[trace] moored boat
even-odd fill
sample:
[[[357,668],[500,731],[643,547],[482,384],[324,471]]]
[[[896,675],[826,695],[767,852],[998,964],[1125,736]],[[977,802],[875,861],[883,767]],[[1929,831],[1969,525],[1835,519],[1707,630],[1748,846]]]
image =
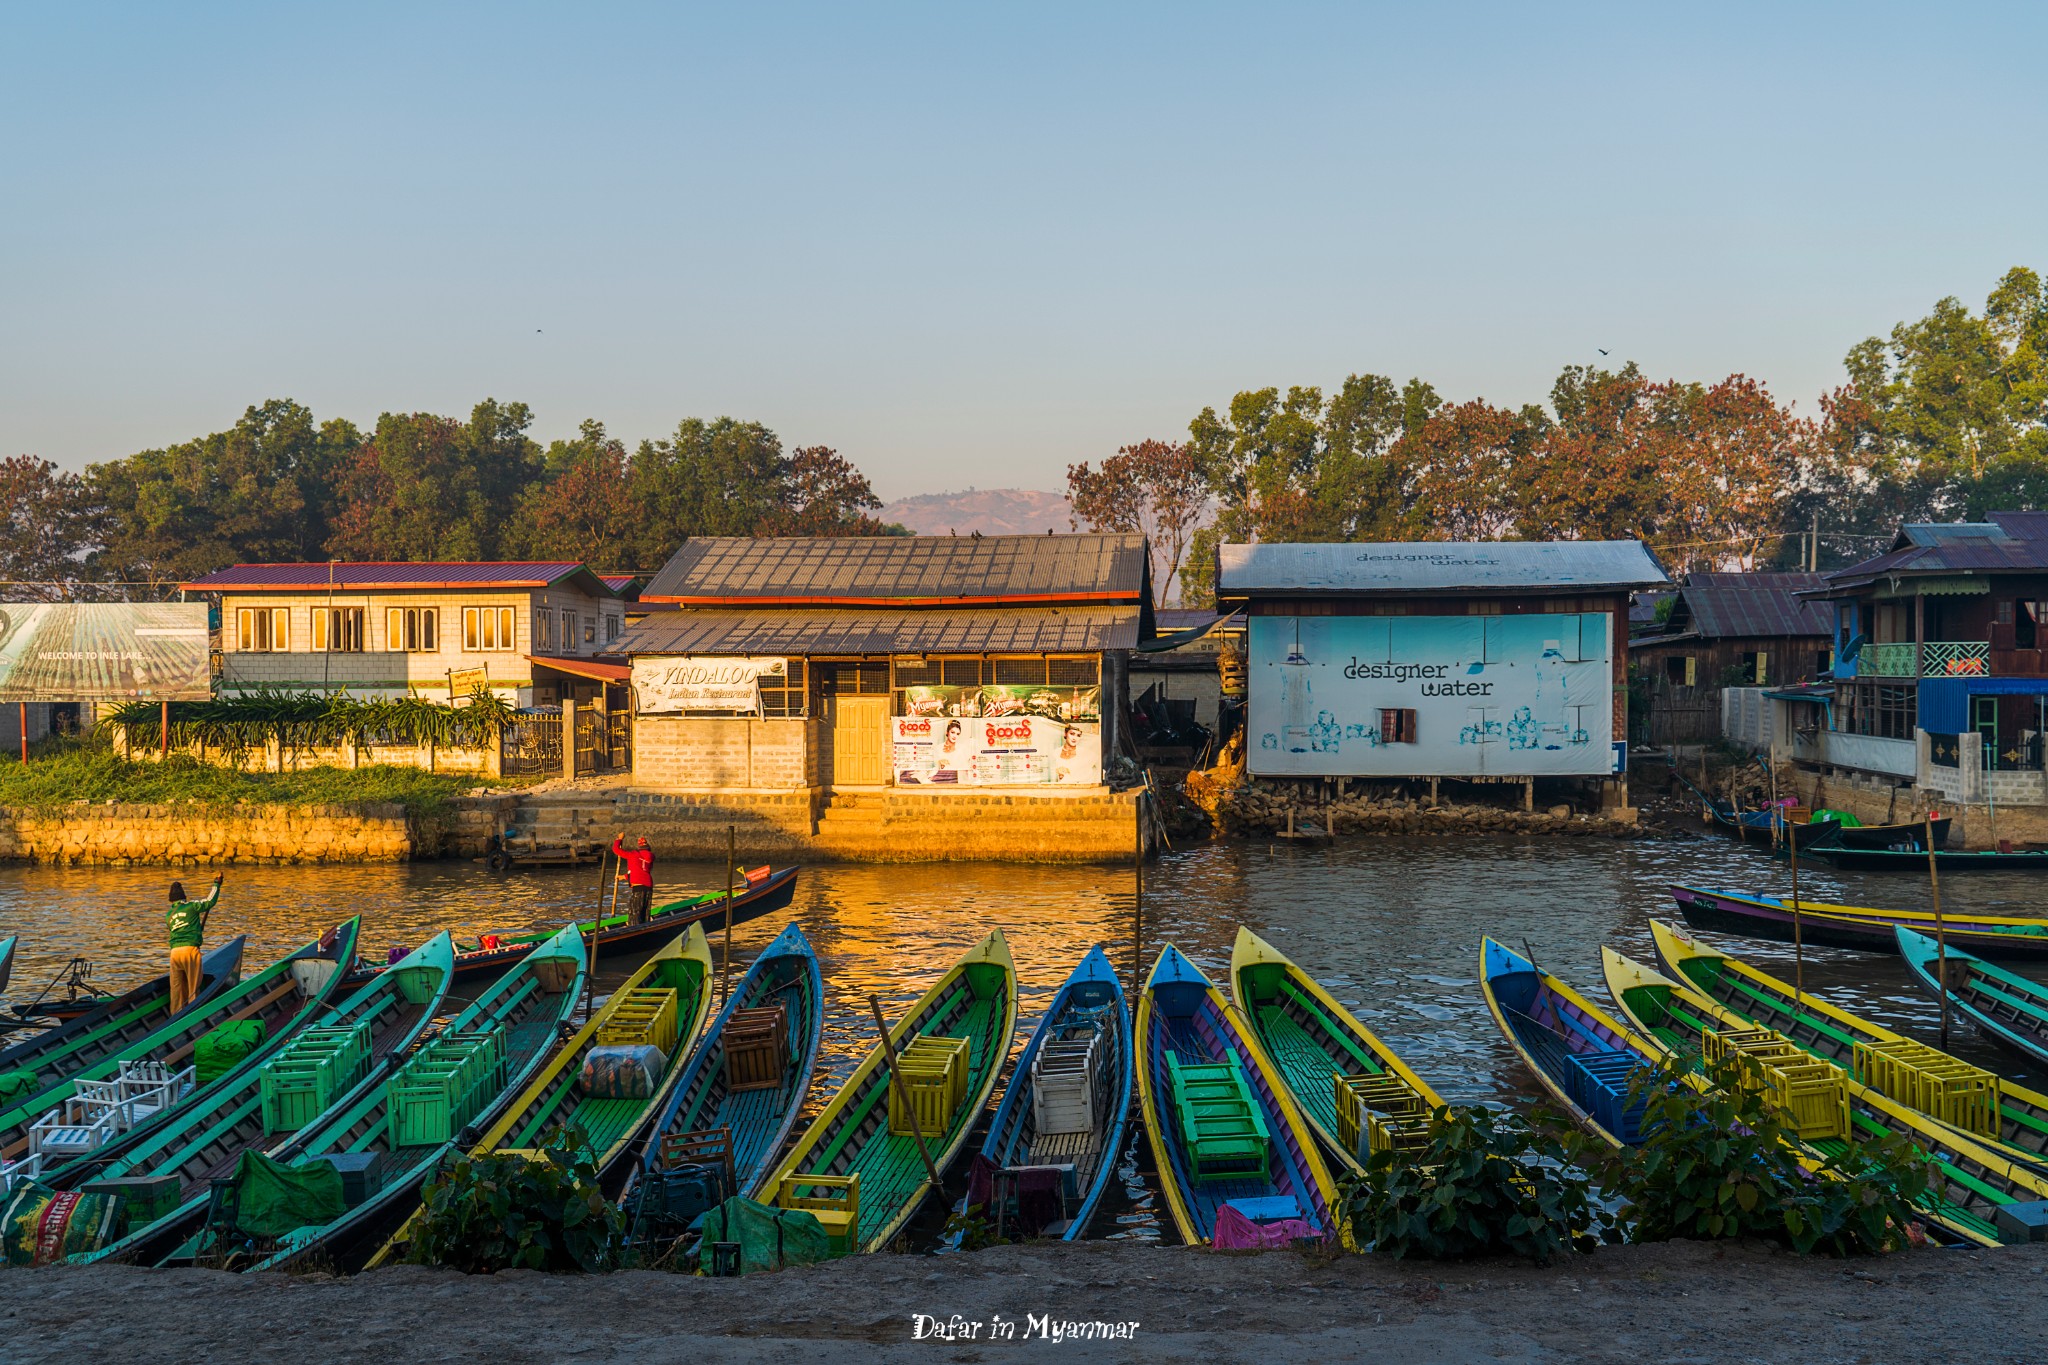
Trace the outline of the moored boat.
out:
[[[1941,873],[1981,872],[2048,872],[2048,850],[1937,850],[1931,855],[1924,849],[1860,848],[1829,844],[1813,847],[1811,856],[1838,870],[1900,872],[1926,876],[1930,856]]]
[[[1837,1067],[1849,1118],[1848,1134],[1805,1138],[1804,1145],[1823,1158],[1843,1153],[1849,1136],[1862,1141],[1895,1134],[1906,1137],[1932,1157],[1928,1190],[1916,1206],[1946,1238],[1979,1245],[1997,1245],[2013,1235],[1999,1228],[1999,1211],[2004,1205],[2048,1198],[2048,1176],[1999,1147],[1988,1146],[1947,1125],[1936,1122],[1859,1083],[1853,1075]],[[1683,1061],[1698,1058],[1704,1030],[1724,1035],[1755,1031],[1749,1020],[1691,988],[1684,978],[1662,973],[1607,949],[1603,953],[1610,992],[1646,1038]]]
[[[1952,945],[1946,949],[1948,999],[1982,1031],[2038,1063],[2048,1063],[2048,987],[1998,967]],[[1942,954],[1936,939],[1899,925],[1895,930],[1900,951],[1916,980],[1939,1000],[1942,992],[1938,962]]]
[[[910,1103],[903,1105],[879,1041],[779,1163],[764,1190],[766,1201],[818,1214],[838,1251],[865,1252],[886,1249],[934,1187],[918,1149],[919,1138],[941,1177],[962,1150],[1008,1056],[1017,1018],[1016,973],[1006,938],[996,930],[976,944],[891,1026],[889,1036],[905,1078]]]
[[[1339,1116],[1340,1101],[1381,1115],[1381,1121],[1407,1119],[1410,1129],[1425,1126],[1428,1114],[1443,1106],[1442,1098],[1385,1043],[1337,1001],[1321,984],[1264,939],[1240,925],[1233,949],[1231,981],[1234,1002],[1272,1059],[1304,1117],[1344,1167],[1362,1173],[1368,1151],[1361,1150],[1360,1139],[1370,1139],[1369,1129]],[[1362,1087],[1344,1084],[1360,1078],[1378,1078],[1390,1084]]]
[[[1170,943],[1160,954],[1140,996],[1135,1024],[1139,1097],[1162,1191],[1177,1232],[1190,1245],[1258,1246],[1268,1234],[1353,1244],[1348,1218],[1338,1205],[1335,1183],[1317,1145],[1316,1136],[1254,1032],[1203,973]]]
[[[138,1227],[88,1258],[155,1262],[177,1247],[206,1217],[213,1183],[235,1174],[244,1150],[269,1151],[282,1146],[293,1132],[316,1127],[382,1083],[390,1061],[411,1046],[439,1011],[452,979],[452,943],[443,932],[287,1037],[304,1041],[322,1029],[346,1040],[333,1085],[298,1092],[311,1102],[289,1107],[278,1105],[271,1088],[280,1051],[259,1062],[247,1058],[220,1084],[107,1147],[75,1159],[44,1180],[57,1189],[74,1190],[91,1181],[118,1178],[176,1178],[178,1207]]]
[[[35,1071],[47,1086],[78,1073],[157,1031],[176,1017],[169,1011],[170,991],[168,974],[154,978],[59,1025],[32,1035],[0,1051],[0,1072]],[[187,1010],[199,1009],[238,980],[247,936],[237,936],[202,957],[200,986]]]
[[[79,1084],[118,1078],[125,1064],[154,1063],[173,1075],[193,1065],[203,1037],[228,1023],[258,1023],[263,1041],[280,1036],[326,1005],[339,988],[347,965],[355,959],[361,917],[352,917],[256,974],[213,993],[150,1032],[107,1052],[117,1038],[110,1034],[96,1040],[99,1056],[88,1064],[60,1075],[54,1065],[46,1075],[57,1076],[40,1090],[0,1110],[0,1158],[14,1159],[28,1151],[31,1126],[79,1094]],[[228,1083],[234,1069],[192,1084],[168,1108],[205,1094],[212,1086]],[[57,1060],[67,1064],[79,1058],[76,1049]]]
[[[1867,825],[1843,819],[1833,842],[1844,849],[1917,851],[1924,857],[1928,842],[1928,821],[1917,821]],[[1931,820],[1933,846],[1937,851],[1946,849],[1952,828],[1952,817],[1937,817]]]
[[[672,1095],[653,1121],[640,1159],[628,1181],[626,1194],[664,1168],[666,1143],[725,1130],[735,1193],[758,1199],[772,1162],[795,1123],[817,1067],[822,1039],[823,981],[816,953],[798,925],[791,923],[772,941],[748,969],[688,1060]],[[763,1034],[759,1025],[774,1025],[779,1010],[780,1041]],[[727,1031],[738,1019],[733,1048],[728,1049]]]
[[[1887,953],[1897,952],[1896,925],[1931,933],[1934,926],[1931,912],[1841,905],[1801,898],[1798,903],[1798,937],[1808,944]],[[1785,942],[1795,940],[1794,914],[1789,898],[1676,884],[1668,889],[1687,922],[1693,927]],[[2048,958],[2048,920],[1963,913],[1944,916],[1950,943],[1995,959]]]
[[[1093,946],[1060,987],[1020,1055],[979,1153],[978,1174],[988,1182],[987,1201],[994,1206],[997,1235],[1021,1227],[1029,1235],[1075,1240],[1083,1236],[1114,1173],[1126,1132],[1134,1085],[1131,1020],[1115,969],[1100,946]],[[973,1203],[975,1178],[970,1179],[969,1201]]]
[[[1481,942],[1481,987],[1493,1018],[1529,1071],[1576,1122],[1617,1148],[1641,1141],[1643,1073],[1653,1070],[1662,1052],[1564,983],[1526,958],[1489,937]]]
[[[0,992],[4,992],[9,984],[18,942],[18,936],[8,935],[0,938]]]
[[[1852,1072],[1859,1072],[1857,1049],[1893,1052],[1933,1067],[1963,1068],[1956,1059],[1873,1023],[1706,944],[1662,920],[1651,921],[1656,953],[1666,973],[1753,1025],[1771,1029],[1808,1052]],[[1995,1085],[1996,1095],[1968,1109],[1980,1126],[1966,1130],[1973,1138],[2018,1160],[2048,1167],[2048,1095],[1982,1072],[1978,1086]],[[1891,1093],[1891,1098],[1917,1109],[1909,1096]],[[1929,1113],[1936,1121],[1953,1122],[1951,1114]]]
[[[250,1270],[291,1270],[314,1264],[344,1273],[358,1269],[418,1203],[422,1180],[456,1149],[463,1131],[488,1127],[554,1050],[579,1002],[585,982],[585,938],[572,926],[543,943],[415,1051],[408,1064],[326,1121],[305,1130],[270,1155],[300,1168],[339,1157],[372,1158],[379,1187],[335,1218],[277,1234],[275,1248],[249,1265]],[[171,1260],[216,1252],[202,1234]],[[480,1078],[463,1088],[462,1069],[473,1064]]]

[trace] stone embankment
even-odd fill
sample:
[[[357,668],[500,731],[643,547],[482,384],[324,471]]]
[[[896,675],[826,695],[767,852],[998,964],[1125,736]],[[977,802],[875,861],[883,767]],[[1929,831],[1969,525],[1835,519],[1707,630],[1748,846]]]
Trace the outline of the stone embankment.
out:
[[[1297,830],[1312,829],[1334,834],[1420,835],[1458,833],[1536,833],[1634,838],[1650,833],[1634,821],[1577,812],[1569,805],[1551,805],[1532,811],[1485,805],[1444,802],[1386,792],[1361,792],[1325,799],[1246,781],[1227,786],[1210,784],[1207,774],[1194,773],[1187,782],[1187,797],[1207,812],[1221,833],[1235,835],[1274,833],[1288,829],[1290,814]]]
[[[239,805],[219,809],[192,802],[153,804],[80,802],[47,809],[0,808],[0,859],[67,865],[167,865],[372,863],[480,853],[487,834],[503,820],[509,798],[470,798],[427,816],[412,814],[399,804],[331,805]]]

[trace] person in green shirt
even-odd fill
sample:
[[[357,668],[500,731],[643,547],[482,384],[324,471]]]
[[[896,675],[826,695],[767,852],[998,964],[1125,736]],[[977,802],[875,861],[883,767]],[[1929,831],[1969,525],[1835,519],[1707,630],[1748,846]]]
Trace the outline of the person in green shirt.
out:
[[[169,888],[170,906],[166,916],[169,949],[170,1011],[175,1014],[183,1010],[196,997],[201,979],[201,948],[207,916],[218,901],[224,874],[217,874],[209,895],[200,900],[188,900],[181,882],[174,881]]]

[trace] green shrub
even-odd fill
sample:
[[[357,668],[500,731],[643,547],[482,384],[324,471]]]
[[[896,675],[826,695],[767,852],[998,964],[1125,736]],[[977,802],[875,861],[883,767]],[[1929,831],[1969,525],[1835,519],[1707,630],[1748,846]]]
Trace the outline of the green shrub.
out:
[[[1825,1160],[1815,1161],[1767,1098],[1747,1088],[1742,1064],[1731,1059],[1702,1065],[1712,1086],[1705,1094],[1681,1082],[1681,1072],[1672,1066],[1640,1075],[1634,1093],[1646,1097],[1642,1144],[1618,1150],[1588,1140],[1579,1151],[1604,1196],[1620,1204],[1620,1220],[1630,1241],[1762,1237],[1802,1252],[1842,1256],[1882,1252],[1903,1244],[1905,1227],[1916,1218],[1913,1207],[1928,1187],[1927,1158],[1905,1138],[1893,1136],[1870,1142],[1851,1141]]]
[[[589,1144],[573,1129],[535,1155],[506,1152],[461,1157],[427,1187],[407,1257],[409,1263],[451,1267],[471,1274],[515,1268],[557,1271],[601,1272],[619,1268],[626,1219],[618,1206],[603,1197]]]
[[[1567,1163],[1567,1146],[1552,1126],[1534,1124],[1520,1115],[1473,1106],[1440,1108],[1434,1111],[1426,1147],[1415,1151],[1381,1151],[1369,1157],[1364,1178],[1348,1183],[1343,1201],[1357,1243],[1392,1258],[1450,1259],[1509,1252],[1545,1265],[1567,1250],[1587,1250],[1597,1243],[1605,1220],[1592,1202],[1586,1177]]]
[[[398,803],[415,816],[435,814],[477,783],[475,778],[389,765],[375,765],[355,769],[319,767],[281,773],[252,773],[226,768],[175,753],[163,761],[129,761],[113,750],[96,732],[94,737],[50,741],[38,747],[27,764],[0,754],[0,806],[48,811],[80,800],[164,804],[191,801],[211,810],[223,810],[244,802],[256,805],[330,804],[357,807],[369,804]]]

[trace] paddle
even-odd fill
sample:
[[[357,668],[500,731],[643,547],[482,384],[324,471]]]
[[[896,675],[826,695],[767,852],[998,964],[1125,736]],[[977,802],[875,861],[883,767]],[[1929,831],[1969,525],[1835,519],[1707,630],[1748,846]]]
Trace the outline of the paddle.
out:
[[[1938,870],[1932,825],[1932,813],[1925,816],[1924,837],[1927,851],[1937,946],[1937,978],[1941,987],[1939,994],[1941,1010],[1941,1047],[1945,1052],[1949,1047],[1949,986],[1946,969],[1945,924],[1939,895]]]
[[[720,1003],[722,1008],[729,997],[732,956],[732,936],[734,913],[734,861],[736,854],[736,839],[735,826],[728,825],[728,854],[726,862],[725,916],[721,979]]]
[[[1796,839],[1792,837],[1789,819],[1787,823],[1788,846],[1790,859],[1792,895],[1792,914],[1795,950],[1795,1000],[1799,1009],[1803,1010],[1803,934],[1800,907],[1798,850]]]
[[[931,1180],[934,1192],[941,1190],[939,1173],[925,1144],[920,1125],[917,1121],[911,1099],[899,1073],[896,1053],[890,1037],[890,1030],[877,996],[871,993],[869,998],[872,1012],[880,1034],[880,1041],[886,1063],[890,1070],[890,1085],[905,1111],[912,1114],[911,1131],[921,1158]]]

